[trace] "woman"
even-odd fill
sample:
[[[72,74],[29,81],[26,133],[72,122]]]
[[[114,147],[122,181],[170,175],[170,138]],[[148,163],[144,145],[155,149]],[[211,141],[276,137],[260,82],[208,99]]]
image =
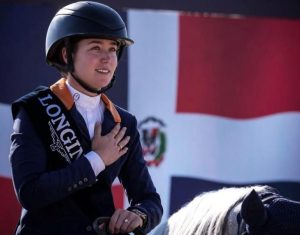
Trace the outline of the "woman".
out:
[[[118,62],[125,47],[134,43],[128,38],[125,24],[117,12],[105,5],[94,2],[77,2],[64,7],[53,18],[49,26],[46,38],[46,57],[48,64],[58,69],[62,75],[61,79],[50,87],[40,87],[13,103],[12,108],[14,124],[10,157],[14,184],[17,197],[22,206],[22,214],[16,230],[17,235],[36,234],[50,235],[81,234],[95,234],[92,224],[99,217],[106,216],[111,217],[108,226],[110,234],[129,233],[139,227],[146,233],[152,230],[160,221],[163,211],[159,195],[156,191],[144,161],[134,116],[111,102],[103,93],[112,87]],[[113,202],[111,186],[117,176],[126,190],[130,205],[128,209],[116,209]]]

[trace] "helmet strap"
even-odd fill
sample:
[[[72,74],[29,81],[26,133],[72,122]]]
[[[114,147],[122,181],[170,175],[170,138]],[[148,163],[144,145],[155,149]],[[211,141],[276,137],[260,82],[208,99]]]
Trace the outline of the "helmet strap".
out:
[[[106,91],[112,87],[115,81],[115,75],[113,75],[113,77],[109,84],[106,86],[100,89],[95,89],[90,86],[86,83],[74,73],[72,72],[70,73],[72,77],[76,82],[80,84],[81,88],[82,87],[89,92],[94,93],[98,95],[105,92]]]

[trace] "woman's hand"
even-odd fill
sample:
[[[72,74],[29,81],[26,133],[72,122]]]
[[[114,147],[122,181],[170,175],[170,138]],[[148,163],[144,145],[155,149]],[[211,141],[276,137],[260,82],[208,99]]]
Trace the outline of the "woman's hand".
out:
[[[126,146],[131,138],[129,136],[125,136],[126,128],[126,127],[121,128],[120,124],[119,123],[114,126],[114,127],[107,135],[101,136],[101,124],[96,122],[94,136],[92,140],[92,150],[96,152],[102,159],[106,167],[110,165],[116,161],[129,150]]]

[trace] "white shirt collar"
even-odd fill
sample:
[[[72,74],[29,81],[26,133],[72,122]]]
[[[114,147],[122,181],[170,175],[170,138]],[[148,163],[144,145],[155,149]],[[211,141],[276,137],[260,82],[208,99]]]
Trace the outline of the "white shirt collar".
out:
[[[93,109],[94,109],[97,107],[99,107],[101,100],[101,95],[95,96],[93,97],[86,95],[72,87],[67,80],[66,84],[70,91],[74,101],[76,105],[88,110]]]

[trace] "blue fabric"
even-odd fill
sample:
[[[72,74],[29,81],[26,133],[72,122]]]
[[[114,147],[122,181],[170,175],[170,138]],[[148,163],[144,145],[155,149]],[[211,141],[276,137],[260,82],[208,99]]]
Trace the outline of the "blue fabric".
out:
[[[242,220],[243,218],[242,225],[244,233],[240,233],[238,234],[261,235],[267,234],[272,235],[295,235],[300,234],[300,203],[286,198],[274,191],[268,191],[258,194],[254,191],[246,196],[242,204],[241,215]],[[254,209],[261,205],[266,212],[260,212],[262,211]],[[265,213],[265,218],[260,220],[262,213]],[[254,193],[258,196],[256,198]]]
[[[41,140],[27,112],[24,107],[19,106],[14,124],[15,132],[11,135],[12,143],[10,157],[15,189],[18,199],[23,207],[20,222],[16,234],[21,235],[63,235],[70,234],[74,235],[95,234],[91,229],[92,223],[95,218],[101,216],[111,216],[114,211],[111,189],[112,182],[118,176],[127,192],[131,207],[136,207],[148,215],[148,222],[144,228],[147,233],[159,223],[162,215],[162,208],[160,198],[156,191],[143,158],[137,128],[136,118],[123,109],[116,107],[122,119],[121,126],[127,126],[127,133],[131,138],[128,145],[129,151],[118,160],[107,168],[96,177],[88,160],[84,157],[80,157],[71,164],[52,171],[48,170],[52,160]],[[75,121],[82,132],[82,146],[85,152],[90,151],[91,146],[84,120],[74,106],[70,112]],[[106,110],[104,114],[104,121],[102,125],[102,135],[107,134],[115,124],[110,112]]]

